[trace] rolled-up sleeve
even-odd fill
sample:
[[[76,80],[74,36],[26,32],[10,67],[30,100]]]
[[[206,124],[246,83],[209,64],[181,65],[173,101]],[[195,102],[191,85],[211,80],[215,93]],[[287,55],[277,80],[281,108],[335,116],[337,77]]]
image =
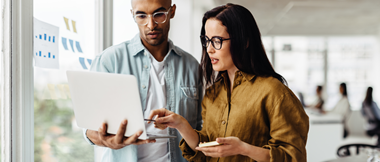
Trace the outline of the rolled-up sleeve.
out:
[[[91,145],[95,145],[87,136],[86,134],[87,130],[88,129],[82,129],[83,131],[83,135],[86,141]]]
[[[201,152],[197,150],[195,151],[191,149],[184,139],[183,138],[180,142],[179,147],[182,151],[182,154],[184,158],[190,162],[201,162],[206,161],[206,156]],[[209,139],[207,135],[205,124],[203,123],[203,125],[202,130],[198,131],[199,130],[194,130],[197,132],[199,139],[200,142],[209,142]],[[204,120],[205,115],[206,117],[206,109],[204,105],[204,102],[201,103],[202,111],[201,115],[203,118],[203,122]]]
[[[271,138],[268,142],[268,145],[264,145],[263,148],[269,149],[270,151],[271,162],[293,162],[306,161],[306,151],[305,147],[306,145],[307,137],[309,126],[309,120],[302,106],[296,97],[292,94],[287,93],[278,98],[274,104],[272,108],[268,108],[268,114],[270,125],[270,134]]]

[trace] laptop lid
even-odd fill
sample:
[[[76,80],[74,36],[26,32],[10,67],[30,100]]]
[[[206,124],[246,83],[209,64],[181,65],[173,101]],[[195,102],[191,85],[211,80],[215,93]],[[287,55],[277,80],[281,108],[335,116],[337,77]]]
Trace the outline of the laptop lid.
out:
[[[107,132],[111,134],[116,134],[122,120],[127,119],[128,121],[127,129],[125,133],[127,137],[131,136],[138,131],[142,129],[143,133],[138,139],[149,139],[146,132],[144,122],[140,97],[137,80],[134,75],[129,75],[105,73],[86,71],[72,71],[70,70],[66,72],[69,86],[76,120],[79,127],[97,131],[104,121],[108,125]]]

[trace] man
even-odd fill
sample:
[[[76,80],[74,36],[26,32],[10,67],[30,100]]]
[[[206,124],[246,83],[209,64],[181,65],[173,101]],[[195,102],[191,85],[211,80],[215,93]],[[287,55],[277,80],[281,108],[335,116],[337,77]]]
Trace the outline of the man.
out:
[[[171,6],[171,0],[132,0],[132,13],[135,21],[139,28],[139,34],[135,36],[132,40],[113,46],[107,49],[93,61],[91,69],[93,71],[105,72],[123,74],[131,74],[137,77],[143,110],[144,117],[147,118],[152,110],[164,107],[181,115],[187,119],[194,129],[200,130],[202,122],[201,113],[202,90],[201,79],[198,73],[199,64],[193,57],[181,49],[175,46],[168,38],[168,34],[170,26],[170,20],[175,16],[176,5]],[[134,124],[123,121],[120,126],[117,135],[106,134],[107,125],[103,124],[98,131],[88,130],[84,130],[85,139],[91,144],[106,147],[101,161],[144,161],[164,162],[171,161],[175,162],[186,161],[178,147],[182,137],[176,130],[168,128],[162,131],[154,128],[153,124],[146,124],[147,132],[175,135],[178,137],[173,139],[141,140],[136,139],[143,132],[136,132],[132,137],[124,137],[123,134],[127,128],[127,124]]]

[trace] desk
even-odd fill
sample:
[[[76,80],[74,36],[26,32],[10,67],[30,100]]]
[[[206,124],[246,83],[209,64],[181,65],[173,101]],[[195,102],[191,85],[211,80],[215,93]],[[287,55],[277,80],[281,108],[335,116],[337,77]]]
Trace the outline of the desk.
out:
[[[317,115],[306,111],[309,117],[309,129],[308,138],[306,146],[307,154],[307,162],[319,162],[337,158],[336,152],[343,138],[343,117],[339,115],[333,114]]]
[[[326,162],[366,162],[368,158],[367,156],[351,156],[347,157],[344,157],[331,160],[325,161]]]

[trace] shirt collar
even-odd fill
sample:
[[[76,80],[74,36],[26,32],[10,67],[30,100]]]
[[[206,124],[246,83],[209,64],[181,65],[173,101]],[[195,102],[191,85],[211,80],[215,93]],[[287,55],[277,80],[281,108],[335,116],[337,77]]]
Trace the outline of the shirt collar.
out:
[[[134,57],[142,51],[146,49],[144,45],[142,43],[140,36],[140,34],[136,34],[134,38],[132,38],[130,42],[131,42],[129,47],[131,52]],[[176,46],[175,47],[173,43],[170,39],[168,40],[169,48],[168,53],[171,53],[171,51],[176,54],[180,56],[182,56],[182,53],[178,50]]]
[[[242,75],[246,80],[250,81],[256,76],[253,74],[246,73],[239,70],[238,70],[235,75],[239,75],[237,76]],[[228,78],[227,71],[223,71],[222,73],[221,71],[221,76],[223,77],[220,77],[216,80],[219,81],[219,79],[224,78],[222,79],[226,79],[227,76]],[[236,76],[235,77],[236,79]]]

